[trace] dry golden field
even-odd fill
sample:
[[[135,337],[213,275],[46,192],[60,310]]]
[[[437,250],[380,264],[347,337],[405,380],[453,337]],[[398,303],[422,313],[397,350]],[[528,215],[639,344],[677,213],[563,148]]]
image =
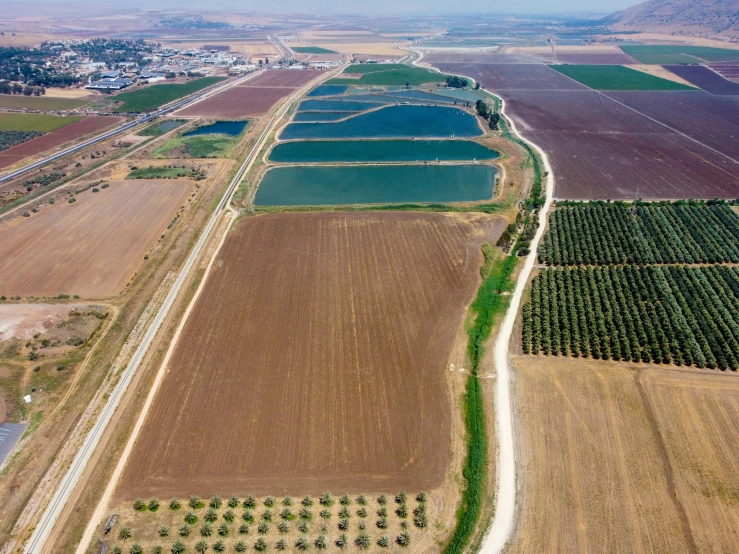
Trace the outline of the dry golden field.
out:
[[[641,380],[659,429],[674,476],[676,494],[684,507],[698,552],[739,552],[739,437],[739,376],[730,372],[695,372],[654,368],[643,372]]]
[[[518,527],[510,552],[736,552],[739,547],[739,494],[735,479],[739,457],[739,378],[734,374],[564,358],[513,356],[515,407],[518,423],[522,496]]]
[[[182,180],[160,181],[133,181],[111,182],[109,187],[96,192],[89,190],[75,196],[75,203],[64,201],[33,214],[0,226],[0,293],[9,296],[53,296],[64,293],[96,298],[105,297],[119,293],[137,267],[144,261],[143,256],[156,242],[193,186],[191,182]]]

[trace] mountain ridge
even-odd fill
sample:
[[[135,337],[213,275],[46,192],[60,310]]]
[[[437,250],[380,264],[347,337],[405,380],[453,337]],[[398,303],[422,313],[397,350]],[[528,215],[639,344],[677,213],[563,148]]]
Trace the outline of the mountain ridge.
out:
[[[613,30],[623,31],[628,30],[666,34],[687,35],[733,41],[739,41],[739,1],[735,0],[647,0],[647,1],[615,13],[605,18],[602,22]]]

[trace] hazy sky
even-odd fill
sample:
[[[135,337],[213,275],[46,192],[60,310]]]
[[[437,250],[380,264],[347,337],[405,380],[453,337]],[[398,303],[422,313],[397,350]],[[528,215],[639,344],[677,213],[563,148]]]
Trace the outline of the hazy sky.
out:
[[[637,4],[640,0],[436,0],[330,0],[271,0],[267,3],[263,0],[210,0],[206,3],[201,0],[109,0],[98,3],[93,0],[31,0],[15,6],[25,11],[33,11],[34,4],[38,7],[43,5],[63,8],[88,6],[93,7],[94,11],[119,8],[170,9],[181,8],[203,10],[234,10],[246,12],[275,13],[358,13],[376,16],[392,13],[539,13],[582,12],[609,13]],[[10,0],[0,0],[1,4]]]

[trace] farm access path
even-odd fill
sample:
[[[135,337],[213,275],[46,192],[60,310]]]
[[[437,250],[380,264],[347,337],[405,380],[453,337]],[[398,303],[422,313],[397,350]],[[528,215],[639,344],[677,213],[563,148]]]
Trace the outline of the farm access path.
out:
[[[23,550],[24,554],[40,554],[48,551],[46,543],[89,463],[114,414],[137,370],[143,361],[159,329],[168,316],[211,234],[217,225],[223,210],[233,212],[230,206],[230,200],[267,139],[292,102],[316,83],[310,83],[286,99],[283,104],[269,121],[229,184],[202,233],[192,250],[125,369],[64,476],[58,485],[51,500]],[[126,459],[125,452],[129,452],[156,390],[156,385],[161,379],[164,372],[160,369],[125,451],[104,494],[87,526],[76,552],[85,552],[92,538],[99,519],[98,514],[103,514]],[[168,357],[191,308],[197,298],[197,292],[183,318],[168,352]],[[340,66],[336,71],[327,72],[323,79],[329,79],[344,66]],[[219,251],[217,247],[209,264],[208,269]],[[238,79],[231,82],[232,86],[247,79]],[[197,291],[201,289],[207,275],[207,271]],[[247,77],[250,78],[262,72],[254,72]]]
[[[169,104],[149,114],[137,117],[135,120],[96,136],[38,160],[18,169],[0,176],[0,183],[14,179],[41,167],[51,162],[83,149],[89,146],[127,132],[140,125],[156,118],[213,95],[244,82],[268,70],[259,70],[242,77],[234,79],[223,84],[214,86],[208,89],[198,91],[184,98],[176,100]]]
[[[505,118],[514,134],[521,140],[530,145],[541,158],[546,172],[545,202],[539,213],[539,225],[531,244],[530,250],[518,278],[494,346],[494,364],[496,371],[495,404],[496,435],[498,443],[498,452],[496,470],[497,482],[493,520],[484,537],[479,552],[483,554],[498,554],[505,549],[514,526],[516,511],[516,467],[512,408],[511,403],[509,346],[522,296],[532,270],[536,262],[538,247],[547,225],[547,216],[553,200],[554,186],[554,175],[548,157],[542,148],[522,136],[512,118],[506,116],[506,103],[504,98],[497,95],[501,102],[500,114]],[[413,51],[420,56],[411,63],[418,65],[423,56],[423,52]],[[468,76],[463,76],[471,81],[476,81]]]

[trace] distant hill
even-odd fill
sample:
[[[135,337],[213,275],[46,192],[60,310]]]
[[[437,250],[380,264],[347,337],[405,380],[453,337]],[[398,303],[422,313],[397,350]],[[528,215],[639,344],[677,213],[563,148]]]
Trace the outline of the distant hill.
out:
[[[649,0],[630,8],[617,12],[606,18],[603,22],[613,30],[631,30],[656,33],[689,35],[727,40],[739,40],[739,2],[735,0]]]

